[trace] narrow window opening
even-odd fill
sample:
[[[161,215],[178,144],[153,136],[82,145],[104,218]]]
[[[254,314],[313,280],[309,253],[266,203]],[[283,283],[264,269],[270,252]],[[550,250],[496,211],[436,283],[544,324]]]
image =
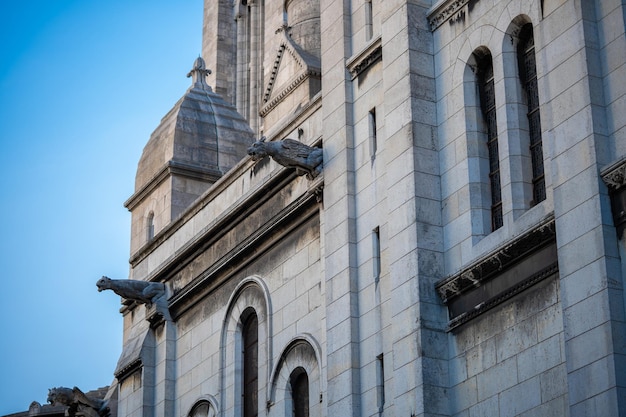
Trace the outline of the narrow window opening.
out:
[[[380,232],[379,227],[373,228],[372,237],[372,252],[373,272],[373,276],[376,284],[380,281],[381,268],[381,260],[380,237]]]
[[[243,345],[243,417],[258,417],[258,320],[257,315],[253,313],[245,320],[242,331]]]
[[[149,243],[154,237],[154,213],[150,212],[147,218],[146,227],[146,239]]]
[[[486,126],[489,169],[489,183],[491,195],[491,228],[493,231],[503,226],[503,222],[501,188],[499,158],[496,112],[494,77],[491,54],[487,54],[476,58],[478,62],[477,73],[480,101],[484,122]]]
[[[369,138],[369,149],[372,162],[375,158],[377,150],[377,134],[376,113],[376,109],[374,108],[368,112],[368,116]]]
[[[376,374],[377,380],[377,402],[379,413],[380,414],[383,412],[385,400],[384,383],[385,378],[384,375],[384,359],[383,352],[377,356],[377,370]]]
[[[372,40],[373,34],[373,17],[372,0],[366,0],[364,5],[365,9],[365,27],[366,41]]]
[[[541,132],[540,109],[539,102],[534,40],[532,24],[528,23],[521,28],[518,46],[518,60],[521,84],[526,95],[530,145],[530,151],[532,171],[532,179],[533,199],[530,205],[534,205],[544,200],[546,196],[543,156],[543,150]]]
[[[299,368],[293,372],[290,377],[290,382],[293,400],[292,415],[294,417],[309,417],[309,385],[308,376],[306,372],[303,368]]]

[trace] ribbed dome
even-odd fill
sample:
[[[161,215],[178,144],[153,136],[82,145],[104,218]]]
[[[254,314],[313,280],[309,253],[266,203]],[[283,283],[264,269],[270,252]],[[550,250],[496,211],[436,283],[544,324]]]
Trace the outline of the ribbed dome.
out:
[[[154,131],[144,149],[138,165],[135,183],[135,194],[124,204],[132,213],[131,251],[135,251],[180,215],[217,180],[247,155],[247,148],[253,141],[254,134],[244,118],[206,84],[205,79],[209,73],[202,58],[198,58],[188,76],[193,78],[192,85]]]
[[[169,164],[187,168],[213,182],[246,156],[246,149],[254,140],[254,135],[247,122],[234,108],[211,89],[205,82],[205,77],[211,72],[205,68],[204,60],[200,57],[194,62],[194,67],[188,75],[194,79],[192,85],[182,97],[161,121],[144,148],[138,167],[135,184],[135,191],[138,192],[144,187]]]

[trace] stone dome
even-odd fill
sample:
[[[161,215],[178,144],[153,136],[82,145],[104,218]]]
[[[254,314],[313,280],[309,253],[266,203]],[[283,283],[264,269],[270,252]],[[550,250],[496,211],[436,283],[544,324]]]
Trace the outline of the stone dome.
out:
[[[163,118],[145,146],[138,165],[135,181],[135,192],[125,205],[133,214],[133,235],[146,243],[140,229],[145,228],[142,222],[148,215],[155,220],[154,233],[156,233],[183,212],[202,194],[226,172],[234,166],[247,155],[246,150],[254,140],[254,134],[246,120],[237,112],[235,108],[212,90],[205,80],[210,71],[205,66],[204,60],[200,57],[195,60],[194,65],[188,76],[192,78],[192,84],[185,94]]]

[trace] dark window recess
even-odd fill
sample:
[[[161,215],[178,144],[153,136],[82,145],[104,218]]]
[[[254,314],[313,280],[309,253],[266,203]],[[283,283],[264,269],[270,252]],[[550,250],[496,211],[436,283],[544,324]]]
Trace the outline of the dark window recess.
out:
[[[256,314],[252,314],[244,321],[243,332],[243,417],[256,417],[258,414],[258,319]]]
[[[478,84],[479,90],[481,107],[487,132],[487,143],[489,163],[489,180],[491,196],[491,207],[492,231],[502,227],[503,223],[501,189],[497,127],[494,81],[492,59],[490,53],[476,58],[478,62],[477,71]]]
[[[292,391],[293,409],[293,417],[309,417],[309,383],[307,373],[301,368],[299,368],[290,375],[290,382]]]
[[[520,71],[520,80],[527,99],[529,133],[531,162],[532,165],[533,205],[545,200],[546,195],[541,130],[540,111],[538,90],[534,41],[532,24],[528,23],[523,26],[520,32],[520,36],[518,46],[518,59]]]

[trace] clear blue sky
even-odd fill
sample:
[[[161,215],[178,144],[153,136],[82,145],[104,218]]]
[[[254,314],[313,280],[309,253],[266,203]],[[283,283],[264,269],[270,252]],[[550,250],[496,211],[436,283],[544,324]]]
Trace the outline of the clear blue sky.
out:
[[[52,0],[4,1],[0,3],[0,286],[0,415],[27,410],[32,400],[45,404],[48,389],[57,386],[78,387],[85,391],[111,384],[122,345],[122,320],[119,297],[110,291],[98,293],[95,284],[102,274],[118,279],[128,277],[130,214],[122,204],[133,192],[135,170],[143,147],[160,120],[192,84],[185,76],[201,50],[202,0]]]

